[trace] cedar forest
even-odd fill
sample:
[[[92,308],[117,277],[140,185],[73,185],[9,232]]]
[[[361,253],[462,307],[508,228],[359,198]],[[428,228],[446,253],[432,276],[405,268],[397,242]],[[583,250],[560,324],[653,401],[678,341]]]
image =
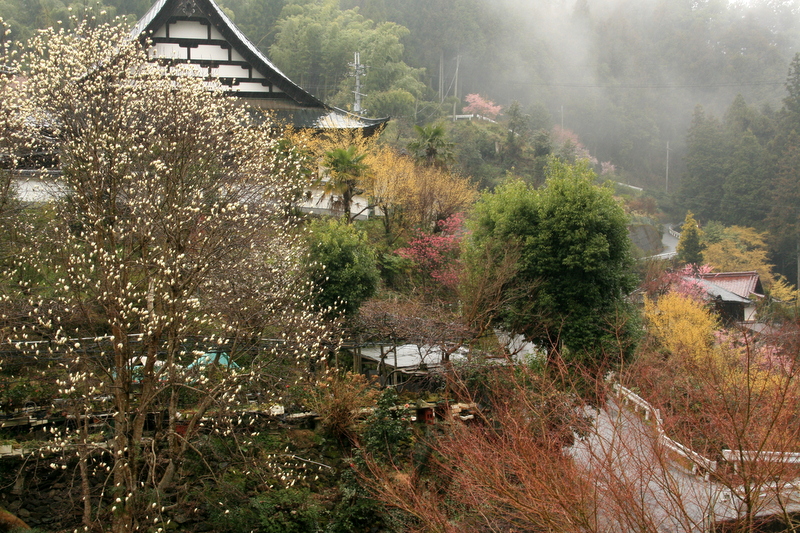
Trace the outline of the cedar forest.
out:
[[[800,0],[540,0],[216,0],[228,17],[290,79],[331,106],[390,121],[378,135],[297,131],[247,110],[210,81],[152,62],[129,29],[151,6],[151,0],[0,0],[3,66],[0,97],[0,531],[450,532],[463,531],[686,531],[743,532],[800,530],[800,297]],[[710,275],[755,270],[761,284],[736,301],[753,307],[746,322],[731,315]],[[60,189],[48,202],[26,202],[16,188],[38,178]],[[662,255],[662,234],[671,222],[679,233],[676,254]],[[318,192],[326,214],[304,212],[310,189]],[[398,364],[412,350],[416,364]]]

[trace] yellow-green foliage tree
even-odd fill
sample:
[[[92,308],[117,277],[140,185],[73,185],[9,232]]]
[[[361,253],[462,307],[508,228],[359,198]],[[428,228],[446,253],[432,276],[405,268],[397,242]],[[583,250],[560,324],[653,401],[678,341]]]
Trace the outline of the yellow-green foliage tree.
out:
[[[744,331],[728,331],[719,329],[717,320],[701,301],[673,292],[661,297],[657,302],[646,300],[645,313],[650,341],[624,377],[663,415],[665,434],[707,457],[720,461],[713,482],[734,494],[739,518],[733,531],[757,531],[754,526],[757,515],[764,513],[767,505],[772,506],[771,513],[786,511],[782,482],[796,478],[796,468],[783,460],[784,453],[796,451],[800,443],[800,426],[796,414],[800,406],[800,367],[797,363],[797,332],[784,331],[779,338],[764,334],[757,340]]]
[[[739,332],[722,329],[720,320],[702,300],[673,291],[660,297],[657,301],[645,298],[645,316],[650,348],[655,350],[638,361],[639,370],[647,369],[646,374],[657,381],[668,380],[673,384],[660,391],[649,390],[649,395],[656,397],[676,395],[676,391],[684,391],[670,400],[692,401],[695,394],[705,394],[699,386],[702,381],[711,377],[721,382],[714,386],[744,390],[759,389],[762,394],[769,394],[770,387],[779,386],[783,368],[788,361],[777,353],[776,349],[768,345],[756,345],[751,338]],[[665,383],[660,383],[655,389],[663,387]]]
[[[757,271],[763,285],[770,296],[784,303],[796,301],[797,291],[784,277],[774,271],[775,265],[770,261],[767,241],[768,237],[767,233],[759,232],[755,228],[740,226],[723,226],[713,223],[708,225],[704,234],[704,240],[706,247],[703,253],[706,263],[712,266],[715,272]]]
[[[402,156],[389,147],[381,147],[369,154],[368,160],[371,168],[370,180],[367,186],[372,201],[381,214],[386,236],[396,236],[399,230],[405,226],[406,217],[402,206],[406,197],[410,194],[408,184],[414,181],[417,169],[412,158]]]
[[[366,160],[371,169],[370,179],[367,183],[367,192],[374,203],[385,215],[384,223],[387,234],[407,232],[414,227],[428,231],[433,229],[436,222],[456,213],[466,210],[477,198],[477,191],[468,178],[439,167],[418,165],[410,157],[402,155],[389,147],[382,147],[371,152]]]
[[[677,248],[678,260],[685,264],[701,265],[703,262],[703,253],[702,232],[692,213],[687,212],[681,231],[681,236]]]
[[[649,336],[672,357],[682,357],[695,358],[712,353],[714,345],[714,333],[720,326],[718,318],[701,302],[693,298],[674,292],[670,292],[660,297],[657,301],[645,297],[645,316],[647,323]]]
[[[747,391],[749,395],[757,388],[761,397],[767,398],[774,392],[772,388],[779,387],[790,370],[793,376],[794,362],[768,339],[757,342],[750,336],[743,332],[722,329],[720,320],[701,300],[675,292],[670,292],[655,301],[645,298],[645,316],[651,348],[656,348],[660,354],[654,358],[646,356],[640,360],[639,364],[652,370],[660,366],[665,373],[661,379],[669,379],[675,386],[665,388],[672,392],[685,387],[686,399],[701,391],[698,385],[710,378],[720,381],[714,387]],[[651,395],[660,396],[663,392],[650,391]]]
[[[763,284],[769,285],[775,278],[773,271],[774,266],[769,260],[766,239],[766,233],[762,233],[751,227],[735,226],[721,227],[715,224],[710,224],[704,235],[705,248],[704,253],[705,262],[718,272],[731,272],[757,270]]]
[[[656,300],[645,298],[645,313],[648,335],[664,353],[675,373],[691,373],[703,368],[724,371],[730,379],[743,382],[748,380],[769,381],[775,367],[781,361],[774,349],[752,344],[747,336],[736,331],[723,330],[719,317],[700,299],[672,291]],[[757,363],[752,367],[745,367],[746,362]]]

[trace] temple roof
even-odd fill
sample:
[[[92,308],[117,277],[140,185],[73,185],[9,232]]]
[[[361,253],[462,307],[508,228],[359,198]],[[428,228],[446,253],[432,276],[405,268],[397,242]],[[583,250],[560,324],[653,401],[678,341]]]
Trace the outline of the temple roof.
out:
[[[382,127],[389,119],[370,119],[327,105],[288,78],[242,33],[213,0],[158,0],[132,30],[132,36],[149,41],[149,54],[151,58],[192,65],[198,76],[218,79],[230,92],[253,106],[269,110],[276,120],[284,121],[298,128],[325,129],[361,129],[369,134]]]

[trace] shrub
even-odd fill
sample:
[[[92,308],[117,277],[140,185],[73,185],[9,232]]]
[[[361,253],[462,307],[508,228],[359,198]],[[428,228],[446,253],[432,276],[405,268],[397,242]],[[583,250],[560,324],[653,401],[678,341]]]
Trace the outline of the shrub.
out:
[[[357,312],[362,302],[374,294],[379,280],[379,273],[376,263],[375,254],[364,232],[338,220],[318,220],[310,226],[311,231],[308,239],[309,253],[309,275],[319,291],[316,298],[318,304],[323,308],[329,308],[342,311],[346,315],[352,315]]]
[[[261,530],[265,533],[305,533],[319,530],[318,526],[323,510],[307,489],[286,489],[271,492],[253,502],[253,506],[257,510],[261,525]]]
[[[356,424],[362,410],[373,405],[378,392],[373,385],[364,375],[349,373],[342,375],[332,373],[317,382],[310,391],[308,395],[309,406],[320,415],[323,427],[332,435],[340,439],[354,440]]]

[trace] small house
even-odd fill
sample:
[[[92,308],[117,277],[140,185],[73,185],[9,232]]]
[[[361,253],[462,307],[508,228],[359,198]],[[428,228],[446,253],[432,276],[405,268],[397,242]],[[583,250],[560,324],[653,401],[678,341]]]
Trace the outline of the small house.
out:
[[[361,347],[357,355],[358,361],[356,368],[367,376],[380,378],[383,384],[395,386],[406,382],[416,377],[424,377],[433,371],[439,371],[446,356],[444,351],[440,346],[432,345],[402,344],[404,345],[377,345]],[[452,360],[462,359],[466,357],[467,349],[462,347],[447,355]]]
[[[714,302],[720,314],[725,321],[740,323],[753,322],[757,320],[756,313],[757,302],[764,297],[764,291],[758,273],[754,271],[739,272],[708,273],[699,275],[698,279],[708,295]]]

